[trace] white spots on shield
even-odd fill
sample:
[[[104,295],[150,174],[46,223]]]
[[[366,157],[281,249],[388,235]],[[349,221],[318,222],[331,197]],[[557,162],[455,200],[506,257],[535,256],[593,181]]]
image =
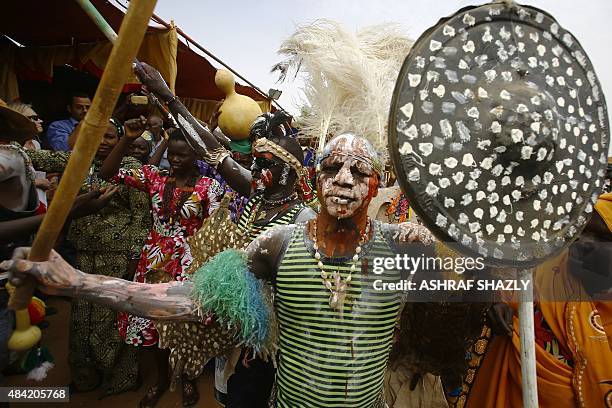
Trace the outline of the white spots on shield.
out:
[[[512,36],[511,32],[507,30],[505,26],[502,26],[499,32],[499,35],[503,41],[508,41],[511,37]]]
[[[441,98],[444,96],[445,92],[445,86],[442,84],[441,84],[436,87],[433,88],[432,91],[435,94],[440,98]]]
[[[450,83],[456,83],[459,81],[458,76],[456,71],[452,70],[445,70],[445,75]]]
[[[432,153],[433,149],[433,144],[431,143],[419,143],[419,151],[426,157],[428,156]]]
[[[456,158],[452,157],[447,157],[449,158],[444,159],[444,163],[446,167],[450,169],[454,169],[457,166],[458,162]]]
[[[451,26],[447,25],[445,25],[443,29],[443,34],[446,36],[450,37],[454,37],[456,33],[455,29]]]
[[[425,67],[426,59],[421,56],[417,56],[416,59],[416,64],[418,68],[423,68]]]
[[[420,128],[423,137],[430,137],[433,129],[432,125],[428,123],[425,123],[420,126]]]
[[[400,108],[400,110],[405,116],[407,121],[410,121],[412,117],[413,113],[414,107],[412,103],[408,103],[406,104]]]
[[[504,81],[509,82],[513,81],[512,80],[512,75],[510,71],[503,71],[501,75],[504,80]]]
[[[542,23],[544,19],[544,15],[542,13],[538,12],[537,14],[536,12],[535,21],[539,24],[541,24]]]
[[[494,69],[490,69],[484,72],[486,79],[486,81],[490,83],[491,82],[496,78],[497,74],[497,73]]]
[[[546,31],[542,33],[543,38],[549,41],[553,38],[551,33],[547,31]]]
[[[436,225],[441,228],[445,228],[447,224],[447,218],[441,214],[438,214],[436,218]]]
[[[532,154],[533,154],[533,148],[530,146],[523,146],[521,149],[521,159],[525,160],[529,160],[530,159]]]
[[[455,200],[451,198],[445,197],[444,202],[445,209],[446,208],[453,208],[455,205]]]
[[[462,197],[461,205],[466,206],[467,206],[473,202],[473,198],[471,194],[467,193],[468,194],[464,194]]]
[[[408,176],[409,181],[416,182],[418,182],[420,179],[420,173],[419,169],[416,167],[409,171]]]
[[[489,26],[485,26],[485,31],[482,37],[482,39],[483,43],[490,42],[492,41],[493,37],[490,32],[491,31]]]
[[[478,119],[479,117],[479,112],[477,108],[475,107],[471,107],[465,112],[467,112],[467,116],[474,119]]]
[[[416,87],[420,84],[421,80],[421,75],[419,74],[410,74],[409,72],[408,76],[410,87]]]
[[[493,162],[493,158],[491,157],[488,157],[484,158],[480,164],[480,165],[483,169],[487,170],[491,169]]]
[[[503,48],[499,48],[497,52],[498,59],[502,62],[505,62],[508,58],[508,52]]]
[[[452,137],[452,127],[450,123],[447,119],[442,119],[444,120],[440,120],[439,125],[440,123],[440,128],[442,136],[446,139],[448,139]]]
[[[476,222],[474,222],[469,224],[469,228],[471,233],[475,233],[479,231],[480,229],[480,223]],[[471,237],[464,235],[464,240],[466,237],[469,238]],[[464,244],[465,246],[465,243]]]
[[[433,102],[429,101],[424,101],[421,105],[421,109],[424,113],[429,114],[433,113],[434,107],[434,106]]]
[[[471,153],[465,153],[462,159],[462,165],[467,167],[468,166],[470,167],[475,165],[475,162],[473,157]]]
[[[441,108],[443,113],[447,114],[448,115],[453,115],[455,112],[456,105],[452,102],[451,102],[446,101],[442,103],[442,107]]]
[[[474,180],[470,180],[466,183],[465,188],[469,191],[473,191],[477,189],[478,187],[478,183]]]
[[[470,69],[470,67],[464,59],[461,59],[458,65],[459,69],[465,70]]]
[[[462,46],[463,50],[467,53],[473,53],[475,50],[475,45],[473,41],[469,40]]]
[[[477,148],[483,150],[487,150],[487,148],[491,145],[491,141],[489,140],[479,140],[477,143]]]
[[[536,48],[536,50],[538,54],[540,57],[544,56],[547,50],[545,46],[543,44],[539,44]]]
[[[426,193],[430,196],[435,197],[437,196],[439,191],[439,187],[434,184],[433,182],[429,182],[425,190]]]
[[[499,118],[501,117],[504,111],[504,110],[503,106],[499,105],[491,109],[490,113]]]
[[[463,17],[463,23],[469,26],[474,26],[476,21],[474,17],[468,13],[466,13]]]
[[[585,55],[580,51],[576,50],[578,51],[573,52],[573,55],[582,67],[585,67],[587,64],[587,59]]]
[[[436,51],[440,49],[441,49],[442,43],[438,41],[434,40],[431,40],[430,43],[430,51]]]
[[[497,121],[493,121],[491,124],[491,125],[490,129],[492,133],[498,134],[501,132],[502,128],[501,124]]]
[[[429,174],[433,176],[437,176],[441,175],[442,171],[441,165],[437,163],[430,163],[429,168]]]
[[[538,149],[536,161],[542,161],[545,159],[548,152],[546,148],[545,147],[541,147]]]
[[[492,170],[492,174],[496,177],[499,177],[503,171],[504,168],[503,167],[501,164],[497,164]]]
[[[486,54],[483,54],[476,56],[474,59],[479,67],[482,67],[488,60],[488,55]]]
[[[522,103],[517,105],[516,112],[521,113],[519,114],[524,114],[529,113],[529,111],[528,107],[524,104],[523,105]]]
[[[568,67],[566,71],[566,75],[571,76],[569,77],[573,76],[573,69],[570,65],[570,67]]]
[[[469,221],[469,219],[465,213],[460,213],[458,217],[458,223],[464,225]]]
[[[513,97],[512,96],[507,90],[503,89],[500,93],[499,97],[505,100],[509,100]]]
[[[522,130],[518,129],[512,129],[511,132],[511,137],[514,143],[518,143],[523,141],[523,134]]]
[[[464,179],[465,176],[463,172],[460,171],[452,175],[453,182],[454,180],[457,186],[458,185],[462,183]]]
[[[417,126],[413,124],[402,132],[403,133],[404,133],[409,140],[413,140],[418,137],[418,131],[416,127]]]
[[[462,80],[466,83],[471,85],[475,84],[477,80],[476,76],[468,74],[462,76]]]
[[[538,66],[538,59],[535,57],[530,57],[528,58],[527,59],[527,65],[529,65],[529,68],[537,68]]]
[[[450,180],[448,178],[444,177],[445,178],[441,178],[438,183],[439,184],[441,188],[446,188],[450,186],[451,184]]]
[[[463,104],[467,103],[467,99],[465,95],[461,93],[456,91],[452,91],[451,94],[452,96],[458,103]]]
[[[486,193],[483,191],[478,191],[476,194],[476,199],[477,201],[481,201],[486,198]]]
[[[496,184],[495,180],[489,180],[487,184],[487,191],[491,192],[495,190],[496,188]]]
[[[552,23],[550,27],[550,32],[553,34],[557,35],[558,33],[559,27],[557,23],[555,22],[556,23]]]
[[[483,98],[488,98],[488,94],[486,90],[481,87],[479,87],[477,93],[478,93],[478,97],[482,99]]]
[[[572,37],[569,33],[565,33],[562,39],[563,42],[568,48],[572,46],[574,41],[573,41]]]
[[[413,153],[414,152],[413,148],[411,144],[407,142],[404,142],[402,146],[398,150],[401,155],[408,155]]]
[[[562,97],[558,97],[556,102],[558,106],[563,107],[565,106],[565,99]]]

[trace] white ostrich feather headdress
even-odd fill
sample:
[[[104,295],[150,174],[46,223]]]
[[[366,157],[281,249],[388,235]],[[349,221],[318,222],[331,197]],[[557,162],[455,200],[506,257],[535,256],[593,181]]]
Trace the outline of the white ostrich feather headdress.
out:
[[[319,148],[334,135],[345,133],[353,133],[367,138],[380,153],[387,152],[387,123],[393,89],[401,66],[413,43],[400,29],[397,24],[383,24],[366,27],[354,33],[348,32],[339,23],[329,20],[318,20],[310,24],[298,27],[297,31],[282,43],[278,53],[288,57],[274,66],[272,71],[278,71],[282,82],[291,73],[302,76],[305,83],[303,91],[310,113],[302,118],[300,133],[306,136],[315,137],[321,141]]]

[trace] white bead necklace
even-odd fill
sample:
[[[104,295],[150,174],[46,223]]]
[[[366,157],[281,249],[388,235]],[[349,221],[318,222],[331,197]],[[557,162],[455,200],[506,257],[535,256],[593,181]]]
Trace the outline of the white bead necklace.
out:
[[[352,258],[352,262],[348,276],[343,280],[338,268],[333,272],[330,279],[329,273],[325,271],[324,266],[317,242],[317,220],[313,220],[313,227],[314,239],[313,248],[315,251],[314,256],[317,262],[318,268],[321,270],[320,275],[323,280],[323,284],[330,292],[329,304],[331,309],[337,311],[342,315],[345,300],[348,287],[352,279],[352,275],[356,270],[356,265],[359,260],[359,257],[362,251],[362,246],[367,239],[370,229],[370,220],[367,219],[365,231],[361,236],[358,245],[355,249],[355,253]]]

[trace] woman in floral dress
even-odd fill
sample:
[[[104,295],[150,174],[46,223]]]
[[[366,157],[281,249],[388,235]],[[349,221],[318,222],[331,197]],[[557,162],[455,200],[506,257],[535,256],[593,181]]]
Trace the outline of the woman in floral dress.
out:
[[[195,154],[185,140],[179,130],[169,131],[168,158],[171,166],[170,173],[151,165],[146,165],[139,169],[119,169],[121,159],[128,151],[133,138],[127,137],[122,139],[104,163],[101,173],[104,177],[148,193],[151,198],[153,221],[153,227],[149,234],[141,255],[134,280],[138,282],[155,283],[187,280],[187,270],[193,260],[186,239],[192,235],[201,227],[202,223],[219,205],[223,191],[218,181],[210,178],[200,176]],[[135,316],[124,314],[119,317],[119,329],[126,342],[135,346],[149,347],[158,345],[159,335],[154,323],[150,320]],[[140,404],[141,408],[154,406],[169,385],[168,358],[168,350],[157,349],[158,383],[147,392]],[[191,379],[183,378],[183,405],[192,405],[198,400],[197,390]]]

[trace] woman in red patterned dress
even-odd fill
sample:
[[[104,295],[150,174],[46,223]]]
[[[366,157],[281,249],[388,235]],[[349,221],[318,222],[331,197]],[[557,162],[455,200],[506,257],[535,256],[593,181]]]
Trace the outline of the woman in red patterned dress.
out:
[[[136,128],[131,131],[126,131],[126,137],[121,140],[106,160],[101,170],[101,176],[148,193],[151,198],[153,221],[153,227],[148,236],[140,258],[134,280],[138,282],[153,283],[166,282],[176,280],[181,281],[187,278],[186,272],[192,261],[189,245],[186,240],[200,228],[204,219],[208,217],[219,205],[223,190],[216,180],[200,176],[196,161],[196,156],[179,130],[169,131],[168,160],[171,166],[170,173],[148,164],[137,170],[119,169],[120,160],[128,152],[131,142],[141,134],[138,130],[145,122],[132,120],[125,123],[127,128]],[[122,314],[119,318],[119,331],[129,344],[146,347],[157,346],[159,338],[157,329],[152,321],[137,316]],[[141,407],[153,407],[169,385],[168,358],[168,350],[156,349],[158,372],[158,382],[147,393],[140,403]],[[183,378],[183,404],[194,405],[198,398],[197,391],[192,380]]]

